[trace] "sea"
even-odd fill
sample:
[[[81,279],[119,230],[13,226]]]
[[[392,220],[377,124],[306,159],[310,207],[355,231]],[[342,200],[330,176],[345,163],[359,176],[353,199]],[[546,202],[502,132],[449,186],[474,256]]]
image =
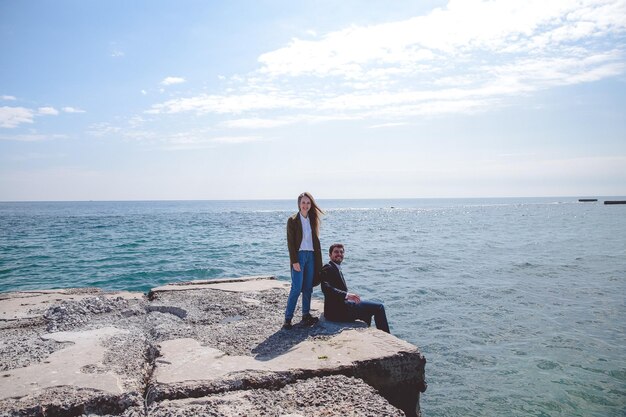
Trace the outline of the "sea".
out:
[[[462,416],[584,416],[611,417],[626,416],[626,205],[603,205],[602,200],[626,197],[598,197],[599,202],[583,203],[576,197],[535,198],[455,199],[318,200],[325,212],[320,237],[324,248],[335,242],[345,243],[344,273],[351,291],[385,303],[392,333],[419,347],[426,358],[427,391],[421,396],[422,413],[425,417]],[[295,199],[250,201],[0,202],[0,291],[7,291],[94,286],[109,290],[145,291],[169,282],[269,274],[289,282],[289,261],[286,242],[286,219],[298,210]]]

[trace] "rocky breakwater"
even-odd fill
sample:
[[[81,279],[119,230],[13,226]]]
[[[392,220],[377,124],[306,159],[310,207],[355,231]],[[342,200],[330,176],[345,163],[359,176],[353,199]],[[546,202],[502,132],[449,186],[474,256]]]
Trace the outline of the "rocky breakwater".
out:
[[[419,394],[425,390],[424,373],[425,360],[415,346],[360,323],[335,323],[323,321],[312,327],[295,326],[291,331],[280,330],[289,284],[268,277],[249,277],[240,279],[179,283],[155,288],[148,294],[122,292],[108,293],[95,288],[0,293],[0,415],[7,416],[291,416],[419,416]],[[322,312],[321,302],[316,300],[313,307]]]

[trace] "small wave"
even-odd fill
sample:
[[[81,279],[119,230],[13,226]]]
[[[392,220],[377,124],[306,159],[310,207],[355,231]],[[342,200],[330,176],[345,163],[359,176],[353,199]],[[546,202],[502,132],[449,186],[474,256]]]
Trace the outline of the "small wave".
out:
[[[522,269],[531,268],[537,267],[538,266],[529,262],[523,262],[521,263],[514,263],[513,265],[514,267]]]
[[[140,247],[142,244],[147,242],[146,240],[142,240],[144,241],[131,242],[120,244],[116,246],[115,247],[115,248],[124,249],[130,249]]]
[[[116,225],[110,225],[98,224],[100,225],[94,225],[90,227],[93,229],[102,229],[114,227]]]
[[[562,369],[561,365],[553,361],[547,360],[539,360],[536,365],[539,369],[546,370]]]

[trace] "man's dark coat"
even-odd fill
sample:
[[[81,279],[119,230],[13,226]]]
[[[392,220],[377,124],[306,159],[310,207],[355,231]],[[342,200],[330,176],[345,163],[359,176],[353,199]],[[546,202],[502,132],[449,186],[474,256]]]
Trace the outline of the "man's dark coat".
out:
[[[345,299],[348,291],[346,283],[342,275],[335,263],[329,262],[322,267],[321,280],[321,287],[325,297],[324,302],[324,316],[331,321],[349,321],[350,317],[348,307],[346,306]]]

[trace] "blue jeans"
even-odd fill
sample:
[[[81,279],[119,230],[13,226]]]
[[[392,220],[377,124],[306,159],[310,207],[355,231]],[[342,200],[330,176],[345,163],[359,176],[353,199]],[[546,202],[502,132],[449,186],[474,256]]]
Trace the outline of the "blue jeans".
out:
[[[285,314],[285,319],[290,321],[293,317],[299,296],[302,292],[302,312],[303,316],[308,315],[310,311],[315,258],[313,251],[298,251],[298,260],[301,271],[295,271],[291,265],[291,277],[292,281]]]
[[[353,302],[345,302],[349,311],[350,319],[354,320],[358,319],[363,321],[369,325],[370,327],[373,315],[377,329],[390,333],[385,311],[383,303],[361,299],[361,302],[357,304]]]

